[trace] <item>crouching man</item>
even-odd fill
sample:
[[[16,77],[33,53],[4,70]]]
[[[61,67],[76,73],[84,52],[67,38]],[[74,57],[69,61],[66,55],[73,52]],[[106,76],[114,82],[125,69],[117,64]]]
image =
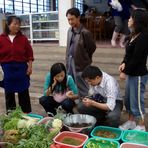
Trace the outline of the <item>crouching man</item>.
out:
[[[118,127],[120,123],[120,119],[121,113],[123,106],[123,102],[121,97],[120,96],[119,84],[118,83],[113,77],[106,73],[102,71],[97,67],[93,66],[87,66],[82,73],[82,76],[85,80],[90,86],[89,91],[89,95],[84,98],[81,100],[83,101],[78,104],[78,112],[82,114],[88,114],[93,116],[96,117],[97,121],[97,124],[101,125],[105,125],[114,127]]]

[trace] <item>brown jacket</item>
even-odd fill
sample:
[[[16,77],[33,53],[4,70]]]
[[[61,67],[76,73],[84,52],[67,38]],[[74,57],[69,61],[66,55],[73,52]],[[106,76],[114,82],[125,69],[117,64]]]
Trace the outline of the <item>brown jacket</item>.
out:
[[[96,45],[94,41],[91,33],[85,28],[81,25],[79,29],[77,31],[75,38],[74,56],[74,60],[75,64],[76,72],[82,72],[86,66],[90,65],[92,62],[92,56],[94,52],[96,49]],[[66,59],[66,65],[68,65],[68,60],[70,44],[71,39],[72,35],[72,28],[69,28],[67,38],[67,42]]]

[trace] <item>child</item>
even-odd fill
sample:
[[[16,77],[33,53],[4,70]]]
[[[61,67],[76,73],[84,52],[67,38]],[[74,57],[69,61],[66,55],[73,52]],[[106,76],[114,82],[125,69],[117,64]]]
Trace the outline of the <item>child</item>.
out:
[[[39,99],[40,104],[42,105],[47,113],[49,112],[54,114],[55,116],[56,112],[56,108],[61,105],[64,110],[68,113],[73,113],[73,108],[75,104],[74,100],[77,99],[78,95],[78,91],[73,79],[70,75],[67,75],[65,66],[61,63],[56,63],[54,64],[53,64],[50,71],[47,75],[45,79],[44,88],[44,96],[43,96],[40,98]]]
[[[98,122],[98,124],[103,124],[115,127],[118,127],[120,119],[121,112],[123,104],[122,100],[120,97],[120,93],[119,86],[116,80],[111,76],[106,73],[101,71],[98,67],[93,66],[89,66],[87,67],[86,67],[82,74],[82,76],[90,86],[89,91],[89,96],[84,98],[81,103],[78,104],[78,109],[79,113],[93,115],[91,116],[95,116]]]

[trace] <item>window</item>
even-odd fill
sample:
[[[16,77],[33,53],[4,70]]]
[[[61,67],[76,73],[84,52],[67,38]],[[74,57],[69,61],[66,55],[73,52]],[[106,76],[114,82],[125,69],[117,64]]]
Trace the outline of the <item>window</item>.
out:
[[[30,11],[30,9],[29,0],[23,0],[23,6],[25,9],[23,13],[29,13]]]
[[[75,7],[79,9],[81,14],[83,13],[83,2],[84,4],[83,0],[75,0]]]
[[[4,3],[2,2],[5,2],[1,0],[0,3],[0,13],[3,13],[4,11]]]
[[[56,11],[58,11],[58,0],[56,0]]]
[[[52,10],[51,7],[51,0],[45,0],[45,11],[51,11]]]
[[[29,13],[44,12],[53,10],[53,3],[55,3],[55,8],[54,10],[58,11],[58,0],[30,0],[0,0],[0,12],[5,13],[13,13],[17,14],[24,13]]]
[[[36,13],[37,11],[37,3],[38,5],[37,0],[31,0],[31,11],[32,13]]]
[[[44,1],[42,0],[38,0],[38,12],[43,12],[44,11],[43,6],[44,2],[43,4]]]
[[[8,13],[14,13],[14,10],[13,7],[14,9],[13,4],[14,4],[12,0],[5,0],[5,12]]]
[[[22,13],[22,0],[17,0],[14,2],[15,8],[15,13],[17,14]]]

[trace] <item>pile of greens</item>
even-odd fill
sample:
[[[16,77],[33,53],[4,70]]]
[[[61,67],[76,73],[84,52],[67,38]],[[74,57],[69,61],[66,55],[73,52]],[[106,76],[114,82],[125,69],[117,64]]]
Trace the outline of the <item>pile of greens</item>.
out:
[[[20,139],[17,144],[12,144],[8,143],[8,148],[49,148],[50,146],[53,142],[54,141],[52,141],[54,137],[58,134],[59,130],[58,129],[56,130],[50,131],[50,132],[46,129],[44,124],[40,124],[40,125],[35,126],[25,129],[21,129],[20,132],[25,135],[25,138]]]
[[[52,123],[51,121],[46,124],[38,124],[36,119],[29,117],[23,113],[20,107],[17,107],[17,108],[6,115],[4,114],[0,115],[0,121],[3,131],[3,135],[1,141],[6,142],[7,148],[49,148],[50,146],[53,142],[53,138],[58,134],[60,130],[62,125],[62,121],[58,119],[53,120],[54,122]],[[52,128],[52,126],[56,126],[56,128]]]
[[[101,139],[92,139],[86,144],[86,148],[118,148],[118,144],[112,141],[105,140]]]

